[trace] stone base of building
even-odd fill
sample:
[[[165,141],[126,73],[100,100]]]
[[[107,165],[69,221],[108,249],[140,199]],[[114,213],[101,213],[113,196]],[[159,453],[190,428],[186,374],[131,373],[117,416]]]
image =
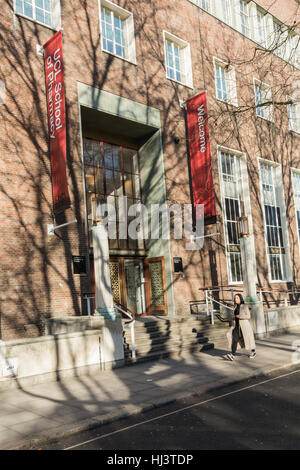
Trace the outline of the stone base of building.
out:
[[[55,381],[74,376],[83,375],[91,375],[101,371],[124,366],[123,328],[120,318],[113,320],[98,316],[96,317],[70,317],[49,319],[47,326],[47,335],[36,338],[21,339],[0,342],[0,391],[23,386],[27,386],[49,381]]]
[[[125,364],[124,353],[122,320],[118,318],[114,320],[107,319],[102,316],[76,317],[53,318],[48,320],[47,329],[47,335],[36,338],[20,339],[0,342],[0,391],[52,381],[61,381],[70,377],[84,375],[93,375],[105,370],[121,367]],[[265,333],[256,335],[256,339],[283,333],[300,326],[300,306],[291,307],[276,307],[264,310],[265,326]]]

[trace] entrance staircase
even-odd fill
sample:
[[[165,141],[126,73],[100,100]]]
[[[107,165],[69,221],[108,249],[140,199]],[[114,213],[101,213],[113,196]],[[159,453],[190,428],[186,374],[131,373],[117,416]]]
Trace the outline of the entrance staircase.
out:
[[[228,322],[225,323],[215,318],[215,324],[212,325],[209,317],[200,314],[174,318],[151,316],[136,318],[134,327],[135,331],[135,347],[136,357],[132,358],[132,344],[130,328],[123,327],[124,335],[124,344],[125,362],[127,365],[139,362],[155,360],[167,357],[176,357],[214,348],[214,341],[223,342],[228,328]]]

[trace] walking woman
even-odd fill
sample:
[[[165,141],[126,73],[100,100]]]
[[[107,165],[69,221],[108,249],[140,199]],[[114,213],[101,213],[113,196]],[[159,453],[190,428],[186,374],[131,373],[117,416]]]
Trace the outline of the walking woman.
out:
[[[251,351],[249,358],[251,359],[256,356],[255,345],[255,341],[253,331],[249,320],[251,319],[249,308],[244,302],[243,298],[241,294],[236,294],[234,297],[234,302],[235,306],[234,313],[234,321],[233,326],[231,326],[227,334],[227,337],[231,351],[227,356],[228,359],[232,361],[234,360],[237,347],[245,348]]]

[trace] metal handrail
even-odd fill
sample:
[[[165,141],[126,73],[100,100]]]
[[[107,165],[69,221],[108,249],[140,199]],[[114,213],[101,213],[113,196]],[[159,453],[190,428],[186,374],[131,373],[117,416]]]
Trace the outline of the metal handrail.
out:
[[[287,306],[289,305],[288,298],[289,295],[296,295],[300,294],[300,292],[298,289],[292,290],[294,289],[288,290],[271,289],[261,288],[257,288],[258,293],[261,303],[265,302],[266,304],[270,304],[276,302],[276,298],[272,300],[264,300],[264,295],[262,294],[268,295],[272,295],[279,294],[279,299],[277,299],[277,301],[281,302],[281,294],[283,294],[284,305]]]
[[[130,320],[130,321],[126,323],[127,326],[128,324],[131,330],[131,334],[132,358],[134,359],[136,358],[135,341],[135,332],[134,327],[135,319],[133,315],[128,311],[123,309],[119,306],[116,304],[114,304],[114,307],[119,311],[124,314],[131,319]]]
[[[208,300],[209,299],[218,304],[225,307],[226,308],[231,309],[229,310],[234,310],[234,308],[229,306],[229,305],[226,304],[218,301],[213,297],[212,296],[208,296]]]
[[[210,311],[211,319],[211,324],[214,325],[214,313],[213,302],[219,304],[219,305],[229,309],[232,310],[234,310],[235,309],[215,299],[213,296],[209,295],[208,296],[208,291],[205,291],[206,301],[207,314],[208,316]],[[209,309],[209,303],[210,301],[210,306],[211,308]]]
[[[118,307],[124,311],[126,312],[128,312],[124,314],[128,316],[127,314],[128,313],[130,314],[132,318],[135,318],[135,313],[127,307],[121,303],[119,302],[114,302],[114,305]]]
[[[275,302],[275,303],[279,302],[280,304],[284,302],[284,305],[287,306],[292,303],[292,296],[296,297],[294,300],[298,303],[300,296],[300,290],[296,288],[287,290],[274,289],[270,288],[258,287],[257,285],[257,295],[262,303],[267,305]],[[205,290],[205,299],[197,302],[202,302],[207,304],[206,295],[212,295],[216,292],[221,293],[224,301],[230,300],[225,298],[224,292],[231,292],[232,302],[233,300],[234,293],[242,291],[242,290],[239,286],[235,287],[223,286],[213,286],[210,288],[198,288],[202,291]],[[268,296],[273,296],[273,299],[268,300]],[[217,298],[213,301],[217,302]]]
[[[88,316],[91,316],[92,314],[91,300],[95,297],[95,294],[91,293],[84,293],[86,294],[82,294],[82,298],[87,301],[87,306]]]

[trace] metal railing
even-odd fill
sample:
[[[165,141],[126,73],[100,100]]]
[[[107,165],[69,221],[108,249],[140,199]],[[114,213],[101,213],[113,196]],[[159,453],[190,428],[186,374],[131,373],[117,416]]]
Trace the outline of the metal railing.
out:
[[[83,299],[86,303],[87,311],[88,316],[91,316],[93,311],[94,311],[95,305],[94,307],[95,295],[94,293],[85,293],[81,295]]]
[[[191,314],[197,307],[198,313],[202,306],[202,311],[205,310],[207,315],[211,315],[213,323],[215,314],[221,313],[221,308],[225,309],[234,310],[228,303],[234,305],[234,294],[243,292],[243,288],[238,286],[234,288],[230,286],[213,286],[201,288],[199,290],[204,292],[204,298],[198,301],[194,301],[190,302]],[[288,290],[272,289],[257,287],[257,296],[265,308],[271,308],[275,306],[286,306],[297,305],[300,301],[300,290],[296,288]]]
[[[300,300],[300,290],[296,289],[285,290],[273,289],[261,288],[257,288],[257,295],[258,297],[265,307],[270,308],[274,306],[286,306],[297,305]]]
[[[223,318],[216,314],[221,313],[221,309],[216,309],[214,304],[218,305],[224,309],[228,309],[233,311],[234,309],[235,308],[231,307],[223,302],[221,302],[214,297],[213,297],[212,293],[215,289],[212,290],[206,290],[205,293],[205,300],[207,316],[209,316],[210,314],[211,320],[211,324],[214,325],[214,317],[215,313],[218,317],[218,318],[224,321],[229,321],[229,319],[221,319]]]
[[[126,328],[130,327],[131,331],[131,340],[132,358],[134,359],[136,358],[135,341],[135,332],[134,327],[135,321],[134,314],[131,312],[120,307],[119,305],[115,304],[114,305],[114,306],[118,311],[127,316],[130,320],[131,321],[125,322],[124,328]]]

